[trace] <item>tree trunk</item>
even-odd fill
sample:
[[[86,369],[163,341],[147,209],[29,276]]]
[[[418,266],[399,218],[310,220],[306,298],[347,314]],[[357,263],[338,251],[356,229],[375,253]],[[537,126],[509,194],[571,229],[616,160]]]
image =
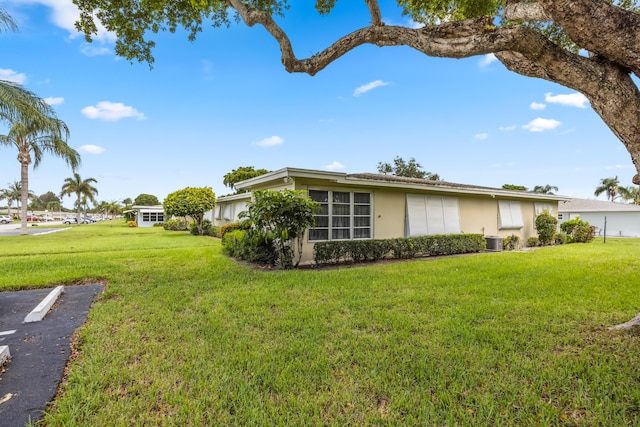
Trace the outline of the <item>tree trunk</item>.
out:
[[[28,152],[20,151],[19,154],[18,159],[21,165],[21,229],[20,234],[24,235],[28,234],[27,229],[27,221],[28,199],[29,192],[28,181],[28,170],[30,162],[30,157]]]
[[[640,313],[637,315],[632,319],[627,322],[608,328],[611,330],[631,330],[631,329],[640,327]]]

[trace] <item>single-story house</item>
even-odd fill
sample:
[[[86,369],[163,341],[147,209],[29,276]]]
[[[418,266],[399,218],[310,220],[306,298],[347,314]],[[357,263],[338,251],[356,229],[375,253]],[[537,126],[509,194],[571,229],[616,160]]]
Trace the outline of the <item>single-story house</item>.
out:
[[[535,228],[535,217],[545,209],[557,216],[559,202],[570,200],[567,197],[446,182],[368,173],[350,174],[335,172],[290,168],[285,168],[237,183],[236,188],[248,192],[218,198],[212,221],[218,226],[237,221],[239,213],[245,210],[254,190],[304,190],[311,198],[319,203],[321,208],[316,216],[316,225],[306,233],[302,257],[302,263],[310,263],[313,259],[313,247],[316,242],[349,239],[381,239],[439,234],[477,233],[487,236],[501,236],[517,235],[524,241],[537,234]]]
[[[605,218],[606,220],[606,235],[614,237],[640,237],[640,206],[606,201],[573,198],[565,202],[560,203],[558,209],[558,215],[559,223],[578,217],[592,225],[597,227],[596,234],[604,237],[605,229]]]
[[[134,205],[128,212],[133,212],[134,216],[136,222],[138,227],[151,227],[155,224],[162,224],[165,220],[164,213],[164,209],[162,205],[145,206],[141,205]]]

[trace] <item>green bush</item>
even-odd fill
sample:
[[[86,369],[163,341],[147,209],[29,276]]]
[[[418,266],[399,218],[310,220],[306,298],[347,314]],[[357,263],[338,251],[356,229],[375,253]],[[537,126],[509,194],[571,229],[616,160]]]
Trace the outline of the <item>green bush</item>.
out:
[[[314,247],[314,261],[318,265],[380,260],[386,258],[396,258],[405,259],[419,257],[445,255],[478,252],[486,249],[486,242],[483,235],[477,234],[465,234],[461,235],[440,235],[380,240],[358,240],[323,242],[316,243]]]
[[[555,244],[558,245],[565,244],[568,242],[568,238],[567,234],[563,233],[558,233],[554,236],[555,240]]]
[[[562,232],[566,233],[568,237],[568,243],[589,243],[594,239],[596,226],[591,226],[587,221],[583,221],[579,217],[566,221],[561,224],[561,228]]]
[[[520,247],[520,237],[514,234],[510,235],[512,236],[508,236],[503,239],[503,249],[509,251],[517,249]]]
[[[172,219],[165,221],[162,226],[165,230],[174,231],[184,231],[188,230],[188,224],[186,220],[182,219]]]
[[[211,221],[207,219],[203,219],[201,224],[202,230],[202,234],[200,232],[196,223],[195,222],[190,224],[190,234],[194,235],[206,235],[210,236],[211,229],[212,225]]]
[[[242,229],[242,225],[238,222],[234,222],[236,223],[232,223],[226,224],[220,227],[219,230],[220,237],[223,238],[226,233],[241,229]]]
[[[540,242],[538,237],[529,237],[527,241],[527,247],[535,247],[540,246]]]
[[[548,210],[544,210],[543,212],[536,217],[535,223],[535,227],[538,233],[538,237],[541,245],[547,245],[552,243],[557,229],[557,218],[551,214]]]
[[[232,257],[256,263],[262,265],[274,266],[277,260],[277,256],[273,246],[273,240],[263,235],[261,235],[254,230],[236,230],[225,233],[222,239],[222,243],[223,253]]]

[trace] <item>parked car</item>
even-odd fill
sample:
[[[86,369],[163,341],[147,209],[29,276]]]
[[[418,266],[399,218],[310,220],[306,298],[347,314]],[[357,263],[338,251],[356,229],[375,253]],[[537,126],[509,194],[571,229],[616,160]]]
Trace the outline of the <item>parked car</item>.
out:
[[[0,224],[7,224],[12,222],[12,219],[8,216],[0,216]]]
[[[95,223],[96,221],[95,219],[88,217],[84,217],[82,223],[86,224]]]
[[[27,221],[36,222],[40,221],[40,218],[36,216],[30,215],[31,216],[27,216]]]
[[[50,216],[43,216],[39,218],[41,219],[39,220],[44,221],[54,221],[54,218]]]
[[[62,222],[65,224],[77,224],[77,218],[73,217],[74,218],[67,218]]]

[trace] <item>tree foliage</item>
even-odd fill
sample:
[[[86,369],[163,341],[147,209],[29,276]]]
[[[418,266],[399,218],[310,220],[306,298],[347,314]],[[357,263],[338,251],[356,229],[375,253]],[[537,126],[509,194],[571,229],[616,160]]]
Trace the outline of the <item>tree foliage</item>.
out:
[[[191,217],[196,224],[199,235],[204,235],[203,224],[204,214],[208,211],[214,209],[216,202],[215,194],[211,187],[188,187],[178,190],[170,194],[164,199],[163,204],[164,210],[167,216]]]
[[[604,178],[600,180],[600,184],[595,188],[594,194],[596,197],[603,193],[605,193],[608,199],[613,202],[618,195],[620,186],[618,175],[614,178]]]
[[[92,185],[98,182],[95,178],[91,178],[83,179],[78,173],[74,173],[74,177],[69,177],[65,179],[61,189],[61,197],[76,194],[77,223],[82,225],[81,211],[83,205],[86,205],[87,200],[88,200],[95,204],[95,196],[98,195],[98,190]]]
[[[507,190],[522,191],[528,191],[527,187],[519,185],[511,184],[504,184],[503,183],[502,188]]]
[[[534,193],[545,194],[554,194],[554,191],[558,191],[559,190],[557,186],[553,186],[548,184],[543,186],[541,185],[537,185],[533,188],[532,192]]]
[[[535,227],[538,234],[539,241],[542,245],[546,245],[550,244],[553,240],[555,233],[556,235],[558,221],[556,217],[547,210],[545,210],[536,217],[535,222]]]
[[[256,170],[253,166],[241,166],[224,175],[223,178],[223,184],[227,187],[231,189],[236,193],[242,193],[247,190],[240,190],[236,189],[235,184],[242,181],[259,176],[269,173],[270,171],[261,168]]]
[[[315,213],[318,208],[318,203],[310,199],[304,191],[288,190],[281,191],[269,190],[258,190],[253,193],[253,200],[249,203],[248,210],[239,214],[242,219],[249,222],[249,227],[259,231],[265,236],[273,240],[278,257],[278,263],[281,268],[288,268],[297,267],[301,258],[305,231],[315,224]]]
[[[426,171],[423,168],[412,156],[408,162],[399,156],[396,156],[393,161],[393,164],[386,162],[379,162],[377,166],[377,172],[384,174],[405,177],[433,180],[440,180],[439,174]]]
[[[149,194],[143,194],[145,193],[138,195],[133,202],[133,205],[148,206],[153,206],[160,205],[160,202],[156,196]]]
[[[80,11],[80,19],[75,26],[90,40],[97,31],[97,22],[117,34],[116,53],[128,59],[153,63],[154,34],[163,31],[175,32],[181,27],[186,30],[189,40],[194,40],[205,25],[226,26],[234,19],[241,20],[248,26],[261,25],[279,45],[282,63],[287,71],[315,75],[342,56],[362,45],[369,44],[380,46],[406,46],[433,57],[461,58],[492,53],[510,70],[524,76],[540,78],[568,87],[585,95],[594,110],[626,147],[637,169],[640,173],[640,92],[631,74],[640,75],[640,38],[635,37],[640,26],[639,0],[397,0],[398,8],[424,27],[389,25],[383,22],[378,0],[364,0],[370,16],[358,29],[338,38],[324,49],[306,58],[296,57],[290,35],[279,25],[290,3],[284,0],[212,0],[204,2],[142,2],[135,0],[110,1],[96,0],[74,0]],[[315,4],[319,14],[328,15],[337,4],[337,0],[318,0]],[[640,175],[635,175],[634,184],[640,184]]]

